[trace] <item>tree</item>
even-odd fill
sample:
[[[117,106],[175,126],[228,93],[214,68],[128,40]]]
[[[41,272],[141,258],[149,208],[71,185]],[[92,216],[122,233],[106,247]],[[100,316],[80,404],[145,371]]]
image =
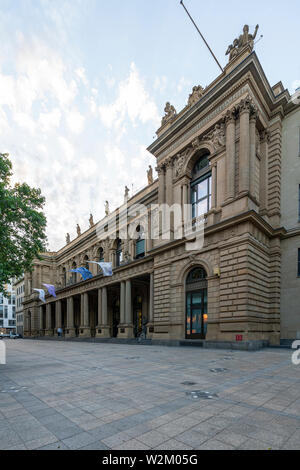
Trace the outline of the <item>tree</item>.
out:
[[[46,225],[46,218],[42,211],[45,203],[45,199],[42,195],[40,189],[32,188],[25,183],[18,183],[11,187],[10,180],[12,173],[12,164],[8,157],[10,155],[0,153],[0,292],[5,293],[5,284],[9,282],[12,277],[19,277],[25,272],[32,271],[33,261],[36,258],[40,259],[40,253],[46,250],[46,237],[45,233]]]

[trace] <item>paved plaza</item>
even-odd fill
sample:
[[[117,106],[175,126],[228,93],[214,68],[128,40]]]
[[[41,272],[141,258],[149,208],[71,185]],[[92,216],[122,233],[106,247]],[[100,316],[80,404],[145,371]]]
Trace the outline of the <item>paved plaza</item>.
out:
[[[232,449],[300,449],[300,366],[293,365],[291,361],[292,351],[285,349],[267,349],[255,352],[212,350],[197,348],[173,347],[37,340],[4,340],[7,347],[7,365],[0,365],[0,449],[153,449],[157,450]]]

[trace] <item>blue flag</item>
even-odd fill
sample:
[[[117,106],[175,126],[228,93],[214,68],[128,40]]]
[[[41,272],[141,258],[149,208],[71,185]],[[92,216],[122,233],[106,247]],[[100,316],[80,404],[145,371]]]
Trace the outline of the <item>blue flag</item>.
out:
[[[83,279],[84,280],[85,280],[93,278],[93,276],[91,272],[87,269],[83,267],[78,267],[80,268],[77,268],[69,271],[71,272],[80,273]]]
[[[50,284],[43,284],[47,289],[49,294],[52,296],[56,298],[55,286]]]

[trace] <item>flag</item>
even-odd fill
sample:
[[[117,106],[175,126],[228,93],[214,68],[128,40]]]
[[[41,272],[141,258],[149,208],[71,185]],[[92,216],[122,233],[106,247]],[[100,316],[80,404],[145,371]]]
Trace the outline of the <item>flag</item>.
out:
[[[80,268],[77,268],[69,271],[71,272],[80,273],[83,279],[84,280],[85,280],[93,278],[93,276],[91,272],[87,269],[83,267],[78,267]]]
[[[34,288],[33,290],[39,292],[39,299],[43,302],[45,303],[45,291],[42,289],[38,289]]]
[[[103,275],[108,277],[113,275],[112,268],[112,263],[110,262],[99,262],[89,261],[89,263],[91,263],[99,265],[103,272]]]
[[[50,284],[43,284],[47,289],[49,294],[52,296],[56,298],[55,286]]]

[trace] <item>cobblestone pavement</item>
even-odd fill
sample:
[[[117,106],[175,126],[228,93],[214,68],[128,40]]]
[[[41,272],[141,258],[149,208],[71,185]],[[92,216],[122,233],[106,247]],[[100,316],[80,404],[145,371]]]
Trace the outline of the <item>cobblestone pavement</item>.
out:
[[[268,349],[256,352],[249,352],[151,346],[36,340],[4,340],[7,347],[7,365],[0,365],[0,449],[162,449],[166,450],[205,449],[300,449],[300,366],[292,365],[290,350]],[[195,391],[208,393],[190,393]]]

